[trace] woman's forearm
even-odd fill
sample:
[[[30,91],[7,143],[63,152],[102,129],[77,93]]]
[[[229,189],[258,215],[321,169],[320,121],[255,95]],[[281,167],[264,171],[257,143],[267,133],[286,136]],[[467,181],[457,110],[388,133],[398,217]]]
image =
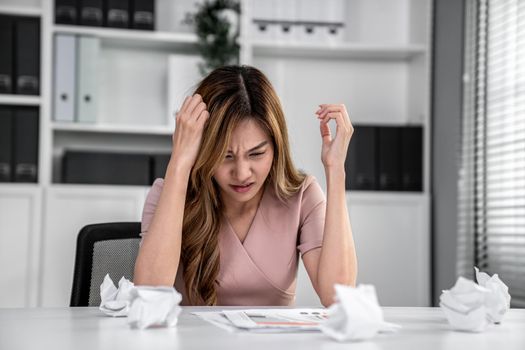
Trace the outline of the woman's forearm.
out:
[[[338,167],[326,167],[327,193],[327,201],[323,243],[320,255],[317,277],[318,288],[321,300],[324,305],[330,305],[333,301],[335,283],[345,284],[355,286],[357,274],[357,261],[351,226],[346,203],[345,178],[345,173],[344,168]]]
[[[190,168],[182,166],[173,157],[169,162],[162,191],[148,232],[144,237],[135,265],[134,278],[134,283],[138,285],[173,286],[179,263],[181,248],[183,218]]]

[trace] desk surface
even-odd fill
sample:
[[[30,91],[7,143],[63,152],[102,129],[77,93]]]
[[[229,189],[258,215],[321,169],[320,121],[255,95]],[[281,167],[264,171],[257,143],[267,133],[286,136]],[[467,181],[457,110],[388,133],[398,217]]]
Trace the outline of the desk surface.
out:
[[[384,308],[385,320],[400,324],[404,327],[396,334],[382,334],[371,340],[352,344],[335,342],[321,333],[271,334],[230,333],[205,322],[189,313],[196,310],[203,311],[210,308],[184,307],[180,317],[178,326],[174,328],[162,328],[142,330],[134,330],[127,327],[127,318],[113,318],[104,316],[97,308],[72,308],[0,309],[0,349],[126,349],[247,349],[254,350],[299,349],[364,349],[368,350],[383,349],[467,349],[478,350],[525,349],[525,310],[511,309],[507,315],[502,325],[490,327],[485,333],[467,333],[451,331],[440,309],[436,308]]]

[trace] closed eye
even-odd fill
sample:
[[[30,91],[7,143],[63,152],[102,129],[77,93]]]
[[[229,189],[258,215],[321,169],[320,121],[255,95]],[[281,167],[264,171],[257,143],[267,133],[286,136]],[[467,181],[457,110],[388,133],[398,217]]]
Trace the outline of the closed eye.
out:
[[[252,156],[257,157],[265,154],[265,152],[259,152],[257,153],[253,153],[249,156]]]

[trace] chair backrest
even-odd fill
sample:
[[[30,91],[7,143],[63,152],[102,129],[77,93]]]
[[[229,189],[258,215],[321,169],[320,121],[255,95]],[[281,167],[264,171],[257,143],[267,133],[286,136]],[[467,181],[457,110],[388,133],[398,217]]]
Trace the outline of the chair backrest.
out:
[[[118,286],[118,282],[122,276],[132,281],[135,261],[138,253],[140,238],[140,222],[120,222],[116,223],[105,223],[88,225],[82,228],[77,237],[77,244],[73,283],[70,306],[98,306],[100,302],[100,287],[106,274],[109,274],[113,281]]]

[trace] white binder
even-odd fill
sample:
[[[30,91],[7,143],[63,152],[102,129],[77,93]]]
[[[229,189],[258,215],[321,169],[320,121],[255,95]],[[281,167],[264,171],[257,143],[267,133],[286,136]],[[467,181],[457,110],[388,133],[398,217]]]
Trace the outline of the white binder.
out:
[[[342,0],[325,0],[323,3],[323,11],[325,12],[325,16],[323,16],[325,21],[334,25],[322,28],[322,41],[329,43],[339,43],[343,42],[344,38],[345,28],[339,25],[334,24],[342,24],[345,22],[345,2]]]
[[[279,0],[252,0],[250,3],[251,7],[252,21],[250,24],[250,29],[249,34],[251,39],[263,41],[271,41],[277,39],[279,33],[281,29],[281,26],[275,23],[269,23],[267,22],[276,20],[274,9]]]
[[[98,65],[100,46],[100,39],[94,37],[84,36],[78,36],[78,45],[77,74],[78,78],[77,93],[77,100],[76,120],[79,122],[96,122],[98,110],[98,97],[97,93],[98,79]]]
[[[309,23],[314,22],[324,22],[327,20],[325,6],[326,1],[320,0],[301,0],[297,2],[298,7],[297,12],[298,19],[303,22]],[[317,43],[315,44],[323,43],[324,38],[323,33],[325,27],[318,25],[307,24],[300,27],[299,33],[297,36],[298,40],[303,43]]]
[[[278,24],[276,30],[276,40],[280,42],[293,42],[297,40],[300,32],[301,27],[295,24],[298,20],[297,7],[297,1],[303,1],[301,0],[276,0],[272,5],[273,16],[276,21],[281,22],[281,24]]]
[[[74,35],[64,34],[56,34],[55,37],[54,73],[53,120],[63,122],[73,122],[75,114],[75,101],[76,95],[75,91],[76,85],[76,74],[75,70],[76,60],[76,39]]]

